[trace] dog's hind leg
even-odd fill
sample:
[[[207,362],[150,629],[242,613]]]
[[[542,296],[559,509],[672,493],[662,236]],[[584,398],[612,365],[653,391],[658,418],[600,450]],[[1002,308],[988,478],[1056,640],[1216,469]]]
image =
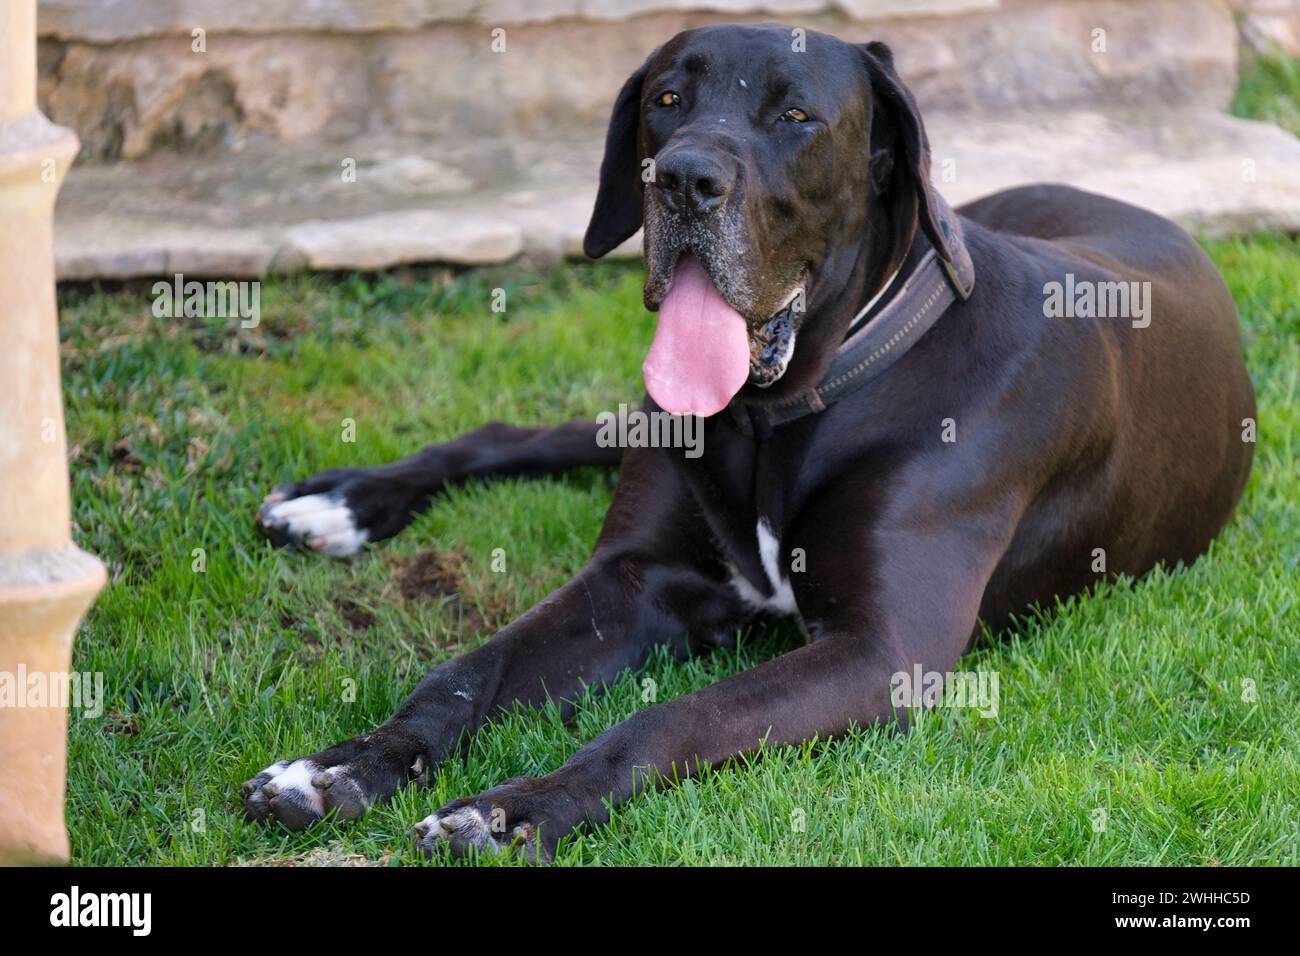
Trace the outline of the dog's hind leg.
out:
[[[394,536],[429,505],[431,497],[442,489],[474,479],[543,475],[583,466],[615,466],[621,458],[620,447],[602,447],[597,440],[599,425],[594,421],[577,420],[555,427],[527,428],[495,422],[444,443],[432,445],[407,458],[379,467],[335,469],[274,488],[260,507],[257,518],[260,527],[275,543],[297,545],[339,558],[356,553],[366,544]]]

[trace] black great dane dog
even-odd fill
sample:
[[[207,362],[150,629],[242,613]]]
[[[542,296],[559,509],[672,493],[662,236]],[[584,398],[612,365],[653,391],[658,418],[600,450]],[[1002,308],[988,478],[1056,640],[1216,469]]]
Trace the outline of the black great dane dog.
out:
[[[1141,575],[1160,562],[1194,562],[1228,520],[1248,478],[1253,450],[1242,426],[1256,414],[1233,301],[1211,262],[1183,230],[1144,210],[1058,185],[1010,189],[951,212],[931,186],[929,147],[920,115],[884,44],[853,45],[810,32],[802,49],[780,26],[717,26],[675,36],[627,80],[614,106],[586,252],[599,258],[645,225],[646,305],[660,314],[645,366],[648,411],[703,416],[703,454],[692,458],[680,448],[601,448],[595,422],[529,429],[496,423],[387,466],[332,471],[274,490],[258,515],[270,537],[340,556],[397,533],[443,487],[468,480],[621,462],[621,478],[590,561],[577,577],[471,653],[436,667],[382,727],[318,753],[274,764],[243,785],[247,816],[302,828],[330,813],[352,819],[434,768],[501,709],[567,699],[641,664],[657,644],[683,654],[730,637],[761,615],[793,616],[808,638],[805,646],[688,696],[647,708],[598,737],[557,770],[452,801],[415,827],[421,846],[494,849],[518,843],[531,858],[548,860],[559,838],[641,790],[758,748],[841,734],[853,725],[906,725],[909,710],[890,695],[895,674],[950,671],[983,621],[998,630],[1013,612],[1083,591],[1104,575]],[[1121,291],[1132,294],[1118,316],[1101,307]]]

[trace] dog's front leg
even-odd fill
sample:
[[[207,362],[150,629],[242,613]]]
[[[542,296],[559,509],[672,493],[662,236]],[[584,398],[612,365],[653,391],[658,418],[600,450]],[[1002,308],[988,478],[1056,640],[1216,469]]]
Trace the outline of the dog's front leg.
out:
[[[695,693],[647,709],[602,734],[551,775],[510,780],[475,797],[450,802],[416,827],[422,847],[429,851],[444,843],[457,853],[472,847],[491,852],[516,843],[530,859],[549,861],[560,837],[584,822],[605,822],[610,804],[616,806],[642,790],[693,775],[698,769],[761,748],[841,735],[853,725],[865,727],[906,717],[912,694],[899,706],[900,675],[947,673],[962,654],[975,627],[983,589],[1009,537],[1007,518],[990,515],[940,533],[878,534],[887,556],[874,585],[866,580],[857,594],[821,595],[826,606],[872,608],[874,624],[848,627],[845,618],[815,631],[823,636],[813,643]],[[810,562],[853,552],[833,541]]]
[[[358,553],[365,545],[392,537],[412,522],[438,492],[472,480],[550,474],[577,467],[613,465],[619,462],[622,450],[598,443],[599,423],[579,420],[555,427],[527,428],[494,422],[449,441],[432,445],[402,460],[378,467],[333,469],[303,480],[279,485],[266,498],[258,512],[258,526],[276,544],[301,546],[336,558]]]
[[[685,652],[687,627],[672,609],[691,608],[693,634],[734,624],[739,606],[716,581],[677,568],[669,572],[627,554],[598,554],[581,574],[478,648],[431,671],[389,721],[373,731],[310,756],[275,763],[244,784],[245,811],[250,820],[276,819],[292,829],[303,829],[331,812],[343,819],[357,819],[375,802],[389,798],[398,788],[428,772],[497,711],[517,704],[536,705],[551,697],[566,704],[589,686],[599,686],[629,667],[639,667],[654,644],[675,643]]]
[[[852,724],[868,725],[891,716],[889,683],[893,673],[912,669],[903,650],[846,635],[826,638],[692,694],[645,710],[596,738],[558,770],[543,777],[513,779],[472,798],[452,801],[416,826],[420,845],[429,852],[445,841],[456,854],[471,848],[493,852],[515,843],[530,859],[548,863],[561,836],[583,823],[606,821],[608,802],[616,806],[645,789],[689,777],[702,766],[720,763],[730,756],[772,746],[843,734]],[[952,662],[945,657],[926,662],[946,669]]]

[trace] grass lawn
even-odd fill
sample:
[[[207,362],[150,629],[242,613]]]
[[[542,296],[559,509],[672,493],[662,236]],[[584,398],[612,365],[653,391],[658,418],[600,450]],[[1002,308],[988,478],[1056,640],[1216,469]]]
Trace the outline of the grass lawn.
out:
[[[466,759],[444,766],[426,790],[408,790],[357,825],[322,824],[303,834],[243,824],[239,783],[276,759],[308,753],[381,723],[431,666],[476,644],[572,575],[585,561],[610,498],[613,475],[592,470],[550,480],[471,486],[448,495],[398,538],[348,562],[274,550],[256,534],[251,517],[270,485],[330,467],[381,463],[496,418],[524,424],[557,422],[636,400],[653,320],[640,306],[640,270],[630,266],[571,266],[540,277],[427,270],[368,277],[291,277],[263,283],[261,326],[242,332],[235,321],[154,319],[147,286],[60,292],[76,541],[109,564],[111,580],[76,640],[75,669],[105,674],[106,715],[71,721],[67,812],[76,864],[413,864],[409,827],[449,798],[474,794],[510,776],[547,772],[597,733],[641,708],[642,680],[653,677],[661,700],[691,691],[798,644],[792,627],[753,630],[732,650],[677,664],[663,657],[580,702],[574,720],[531,711],[506,718],[477,737]],[[1300,864],[1300,473],[1300,243],[1282,236],[1208,244],[1238,302],[1259,403],[1259,449],[1243,507],[1206,559],[1073,601],[967,658],[965,668],[998,671],[1002,701],[996,720],[947,710],[904,736],[873,732],[768,753],[628,804],[606,826],[562,843],[557,864]],[[1300,132],[1300,73],[1285,60],[1248,67],[1234,110],[1273,117]],[[490,310],[495,286],[507,288],[507,313]],[[507,572],[491,571],[495,548],[505,549]]]
[[[473,486],[451,494],[400,536],[347,563],[271,549],[251,521],[264,490],[279,480],[333,466],[379,463],[494,418],[538,423],[591,414],[634,396],[653,319],[641,309],[639,268],[572,266],[530,281],[428,271],[363,278],[295,277],[264,283],[261,327],[237,334],[229,321],[154,319],[146,287],[62,294],[66,388],[77,541],[110,565],[111,580],[76,642],[75,669],[105,673],[106,716],[72,720],[68,814],[75,862],[96,864],[411,863],[408,828],[445,800],[556,766],[585,741],[641,706],[641,680],[650,675],[666,700],[797,645],[793,628],[758,629],[728,650],[683,664],[661,659],[581,702],[574,721],[535,711],[508,718],[478,737],[467,759],[444,767],[428,789],[407,791],[357,825],[324,824],[302,835],[242,823],[238,784],[275,759],[307,753],[381,722],[433,664],[476,644],[579,569],[610,499],[613,475],[593,470],[551,480]],[[629,804],[606,827],[563,844],[559,864],[785,863],[1178,864],[1300,863],[1300,607],[1297,590],[1300,298],[1300,244],[1282,237],[1210,245],[1239,303],[1261,412],[1257,463],[1242,510],[1205,560],[1076,601],[967,659],[969,668],[998,671],[1003,699],[997,720],[944,711],[906,737],[873,732],[769,754]],[[507,314],[491,312],[491,289],[505,280]],[[491,571],[492,549],[506,549],[507,573]],[[355,420],[355,442],[343,441],[343,419]],[[1096,810],[1106,813],[1105,832],[1092,830]]]

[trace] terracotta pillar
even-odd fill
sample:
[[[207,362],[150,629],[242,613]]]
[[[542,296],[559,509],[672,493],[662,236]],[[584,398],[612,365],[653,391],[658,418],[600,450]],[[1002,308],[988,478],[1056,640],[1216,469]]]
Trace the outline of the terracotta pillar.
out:
[[[60,688],[68,686],[73,632],[105,581],[104,566],[71,543],[69,489],[61,393],[51,231],[53,207],[59,186],[79,147],[74,133],[50,123],[35,107],[35,0],[0,0],[0,864],[66,861],[69,851],[63,808],[66,772],[67,701]]]

